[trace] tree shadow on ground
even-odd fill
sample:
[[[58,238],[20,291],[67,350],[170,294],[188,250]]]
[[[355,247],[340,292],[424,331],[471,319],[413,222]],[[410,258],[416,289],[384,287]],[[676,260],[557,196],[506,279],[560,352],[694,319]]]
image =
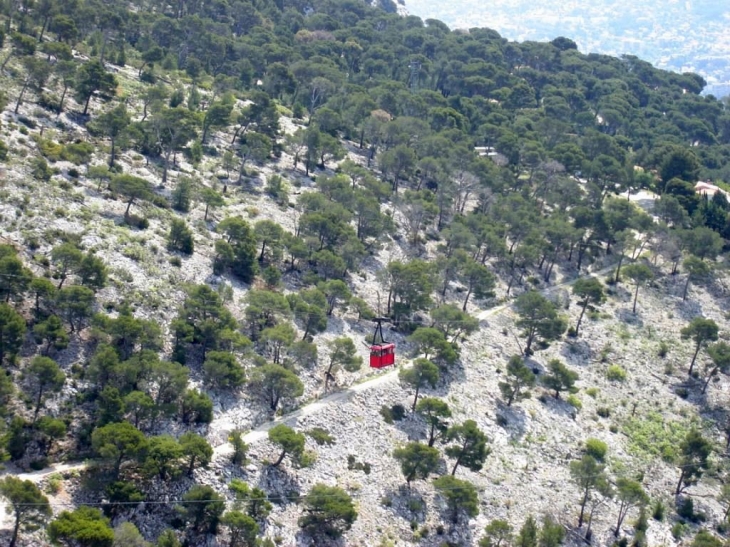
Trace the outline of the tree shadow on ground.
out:
[[[495,415],[497,424],[503,428],[510,436],[511,440],[518,440],[525,436],[527,421],[525,410],[520,407],[516,406],[507,406],[504,402],[498,401]]]
[[[273,504],[281,506],[285,506],[289,504],[298,502],[302,494],[300,485],[296,481],[294,473],[290,473],[283,466],[275,467],[271,465],[264,465],[258,478],[256,486],[268,494],[269,501]],[[281,465],[289,465],[288,461]]]
[[[387,508],[395,515],[410,523],[420,524],[425,522],[427,517],[427,503],[424,496],[417,490],[415,484],[409,488],[406,484],[401,484],[400,486],[386,491],[383,496],[378,502]],[[445,467],[443,460],[439,465]]]
[[[692,300],[688,297],[688,299],[682,302],[681,297],[675,303],[674,309],[680,318],[688,322],[697,317],[701,317],[704,315],[702,306],[700,302]]]
[[[641,311],[640,306],[637,305],[637,311],[638,312],[634,313],[631,307],[623,308],[617,308],[615,312],[615,317],[621,322],[632,326],[639,327],[643,327],[644,323],[641,315]]]
[[[588,342],[580,338],[568,338],[565,343],[561,345],[560,354],[568,364],[575,366],[586,366],[591,364],[595,356],[595,353]]]
[[[334,538],[327,537],[321,534],[313,536],[301,530],[296,533],[296,547],[347,547],[348,543],[346,537]]]
[[[571,405],[563,398],[557,399],[554,397],[554,393],[551,394],[545,393],[539,397],[540,402],[551,412],[570,419],[575,420],[577,413],[576,408]]]

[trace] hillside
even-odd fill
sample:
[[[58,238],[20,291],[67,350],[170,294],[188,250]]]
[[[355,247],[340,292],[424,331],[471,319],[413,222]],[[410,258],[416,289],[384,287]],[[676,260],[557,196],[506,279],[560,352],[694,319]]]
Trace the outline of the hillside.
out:
[[[510,40],[523,41],[527,40],[546,41],[558,36],[568,36],[577,43],[581,51],[617,55],[629,54],[637,56],[662,69],[680,72],[691,71],[701,75],[709,82],[705,92],[722,98],[730,93],[730,65],[727,60],[730,47],[724,28],[730,15],[726,5],[710,0],[697,0],[690,2],[664,1],[660,2],[620,1],[586,3],[580,2],[552,2],[502,1],[492,2],[487,10],[483,4],[466,0],[448,3],[431,0],[410,0],[405,3],[405,9],[412,14],[424,18],[440,19],[452,28],[468,28],[488,26]]]
[[[547,43],[509,42],[487,28],[453,32],[438,21],[398,16],[388,1],[375,8],[354,0],[292,5],[274,2],[115,2],[38,0],[4,5],[0,114],[0,312],[1,502],[0,543],[13,546],[392,546],[723,545],[727,540],[730,341],[727,251],[730,205],[721,190],[710,197],[695,193],[696,181],[730,184],[730,114],[725,103],[700,95],[704,82],[698,75],[663,72],[637,58],[582,55],[567,37]],[[382,318],[384,339],[396,344],[396,366],[369,367],[376,318]]]

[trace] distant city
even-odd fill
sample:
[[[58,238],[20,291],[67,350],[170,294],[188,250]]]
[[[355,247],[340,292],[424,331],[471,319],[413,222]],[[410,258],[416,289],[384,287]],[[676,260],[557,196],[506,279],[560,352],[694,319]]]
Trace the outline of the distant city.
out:
[[[593,2],[582,0],[474,0],[404,0],[407,12],[425,19],[431,18],[441,20],[452,28],[488,27],[497,31],[505,38],[518,41],[532,40],[545,41],[562,35],[575,41],[582,52],[604,53],[613,55],[632,54],[650,62],[660,68],[681,72],[695,72],[704,77],[708,84],[703,93],[721,97],[730,94],[730,2],[719,0],[600,0]]]

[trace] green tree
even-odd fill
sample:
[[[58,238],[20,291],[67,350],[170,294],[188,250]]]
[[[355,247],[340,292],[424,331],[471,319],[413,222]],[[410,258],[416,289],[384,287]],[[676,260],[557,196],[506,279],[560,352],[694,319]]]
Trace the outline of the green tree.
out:
[[[399,373],[399,379],[402,385],[409,386],[415,390],[414,400],[412,406],[412,411],[415,411],[418,401],[418,397],[421,389],[429,385],[433,388],[437,385],[440,376],[438,367],[427,359],[419,358],[414,360],[412,367],[401,369]]]
[[[704,279],[708,277],[711,270],[709,265],[701,259],[695,256],[689,256],[683,263],[683,267],[687,273],[687,277],[683,291],[683,301],[686,300],[691,279]]]
[[[180,410],[182,422],[187,424],[192,423],[200,424],[201,423],[210,423],[213,419],[213,403],[207,395],[196,390],[189,389],[184,392],[180,402]]]
[[[179,441],[183,456],[187,461],[187,471],[189,476],[192,476],[193,472],[196,467],[207,467],[211,460],[213,455],[213,449],[204,437],[192,432],[186,432],[180,437]]]
[[[416,355],[423,355],[423,359],[430,360],[441,361],[450,364],[454,363],[458,357],[455,345],[447,340],[445,335],[441,330],[431,327],[419,327],[409,336],[408,340],[412,345]]]
[[[700,317],[696,317],[685,327],[681,329],[680,334],[682,340],[692,339],[695,343],[695,350],[690,365],[688,373],[691,377],[695,362],[701,348],[709,342],[718,340],[719,327],[713,320]]]
[[[428,446],[432,447],[436,440],[445,437],[448,430],[447,419],[451,417],[451,412],[447,404],[443,401],[433,397],[425,397],[420,400],[416,406],[416,412],[424,418],[428,427]]]
[[[251,283],[258,271],[257,264],[257,246],[256,237],[253,230],[248,222],[239,217],[228,217],[219,223],[217,230],[225,235],[225,242],[230,245],[232,257],[228,264],[224,264],[224,268],[230,267],[232,273],[241,279],[244,283]]]
[[[144,434],[127,422],[122,422],[118,423],[112,423],[96,429],[92,434],[92,447],[95,453],[101,458],[111,463],[113,467],[114,476],[118,475],[121,465],[125,460],[134,458],[142,451],[146,444]]]
[[[11,50],[4,60],[0,68],[0,70],[4,71],[7,64],[11,58],[19,56],[33,56],[35,53],[37,44],[35,39],[29,35],[18,32],[13,32],[10,37],[11,39]]]
[[[600,464],[590,455],[584,455],[581,460],[570,462],[570,473],[573,480],[581,491],[580,512],[578,524],[579,529],[583,524],[585,516],[585,508],[592,495],[596,492],[600,492],[607,487],[608,481],[604,471],[604,466]]]
[[[350,337],[340,337],[333,340],[329,344],[329,362],[327,370],[325,374],[325,389],[326,391],[329,380],[334,377],[333,374],[338,368],[342,367],[348,372],[356,372],[362,367],[362,357],[357,355],[355,345]]]
[[[236,510],[225,512],[221,518],[220,523],[229,530],[230,538],[229,547],[255,547],[256,543],[256,537],[259,531],[259,525],[252,517]]]
[[[188,143],[196,138],[199,121],[198,115],[183,107],[164,108],[153,114],[149,123],[153,134],[162,154],[163,164],[162,185],[166,184],[168,176],[170,161],[172,154],[178,152]]]
[[[70,274],[76,273],[80,267],[83,260],[83,253],[74,245],[70,243],[63,243],[53,248],[51,252],[51,261],[56,269],[56,276],[61,280],[57,289],[62,289],[63,284]]]
[[[204,187],[200,193],[200,197],[205,206],[204,220],[207,221],[208,214],[210,209],[213,208],[214,209],[225,205],[225,201],[223,197],[219,192],[212,188]]]
[[[78,285],[74,285],[58,290],[56,298],[56,304],[59,314],[65,318],[68,322],[72,333],[82,327],[85,320],[91,316],[93,310],[94,292],[89,288]]]
[[[60,113],[64,111],[65,101],[69,88],[73,87],[77,75],[78,67],[75,61],[69,60],[59,60],[54,67],[54,71],[56,78],[60,81],[63,88],[58,105],[58,112]]]
[[[338,304],[346,305],[352,297],[352,295],[346,283],[338,279],[331,279],[326,281],[319,283],[317,287],[325,296],[327,301],[327,316],[332,316]]]
[[[261,331],[260,340],[269,349],[273,359],[274,364],[281,364],[283,352],[285,348],[289,348],[294,342],[296,338],[296,332],[293,326],[288,322],[283,322],[271,327],[269,327]]]
[[[126,174],[121,174],[113,177],[110,185],[113,191],[124,196],[127,200],[127,207],[124,215],[125,221],[129,221],[129,211],[133,203],[138,200],[148,200],[152,198],[153,194],[150,183],[144,179]]]
[[[25,73],[22,79],[22,86],[15,105],[14,113],[17,115],[22,102],[23,97],[28,87],[39,94],[42,90],[48,78],[50,71],[50,64],[45,60],[29,56],[21,59]]]
[[[252,372],[250,385],[252,390],[257,393],[267,401],[272,412],[275,412],[278,407],[281,400],[292,399],[303,395],[303,385],[300,379],[291,371],[280,365],[272,364],[266,364],[259,367]]]
[[[344,532],[350,529],[357,518],[358,514],[352,499],[345,491],[338,487],[333,487],[322,484],[315,484],[303,499],[303,513],[298,522],[299,526],[312,536],[324,536],[330,538],[340,538]]]
[[[302,290],[297,294],[291,294],[287,296],[294,315],[304,332],[301,340],[306,340],[309,335],[325,331],[327,324],[327,304],[325,294],[316,288]]]
[[[624,274],[634,282],[636,286],[634,295],[632,313],[636,313],[636,306],[639,289],[641,285],[653,279],[654,275],[651,269],[646,264],[630,264],[624,268]]]
[[[168,529],[163,531],[160,535],[157,540],[156,547],[181,547],[181,544],[172,530]]]
[[[448,456],[455,459],[451,475],[455,475],[456,471],[461,464],[474,472],[481,470],[485,462],[491,451],[487,446],[488,440],[486,436],[478,427],[475,421],[471,420],[466,420],[463,424],[452,426],[448,431],[445,437],[446,441],[455,441],[455,443],[447,447],[445,451]]]
[[[719,342],[708,346],[707,352],[711,359],[712,364],[708,366],[708,373],[705,381],[703,385],[702,393],[705,393],[711,379],[715,377],[719,371],[726,375],[730,369],[730,344],[723,342]]]
[[[562,524],[556,522],[553,518],[546,514],[543,518],[543,524],[539,540],[539,547],[558,547],[563,544],[566,533],[565,529]]]
[[[111,146],[109,160],[109,168],[113,169],[115,165],[117,143],[131,122],[131,118],[123,102],[114,108],[100,115],[93,124],[93,126],[97,132],[110,139]]]
[[[61,543],[71,547],[112,547],[114,539],[114,532],[109,524],[109,520],[103,516],[99,509],[86,506],[82,506],[72,511],[63,511],[48,525],[47,532],[49,537],[53,543]]]
[[[170,251],[178,251],[189,255],[194,252],[194,242],[193,233],[184,220],[180,219],[173,219],[171,225],[170,231],[167,237],[167,246]]]
[[[9,246],[0,246],[0,301],[7,303],[11,300],[18,302],[22,301],[24,294],[28,289],[33,277],[31,272],[26,268],[18,257],[16,250]]]
[[[0,365],[4,364],[6,356],[14,357],[20,349],[22,345],[26,330],[26,323],[22,316],[15,311],[12,307],[5,303],[0,303]]]
[[[87,253],[83,258],[76,272],[80,279],[81,285],[96,290],[102,289],[106,285],[108,274],[107,268],[102,259],[91,253]]]
[[[47,498],[33,482],[28,480],[23,481],[13,476],[8,476],[0,480],[0,496],[7,501],[6,512],[14,517],[13,532],[10,540],[9,547],[15,547],[21,530],[32,529],[43,524],[52,514],[51,508]]]
[[[438,478],[434,480],[434,485],[437,491],[446,501],[447,507],[451,515],[451,522],[456,526],[462,513],[472,518],[479,514],[479,502],[477,490],[470,482],[447,475]]]
[[[503,382],[499,382],[499,387],[503,397],[506,401],[507,406],[511,406],[512,402],[531,397],[530,390],[536,384],[536,378],[531,368],[526,365],[523,359],[519,356],[512,356],[507,365],[507,379]]]
[[[184,176],[178,179],[175,187],[170,196],[171,205],[174,210],[185,213],[190,211],[191,205],[195,188],[198,182],[190,177]]]
[[[686,488],[696,483],[701,477],[704,472],[710,466],[709,457],[713,450],[713,446],[711,442],[702,436],[701,432],[695,429],[691,429],[680,444],[679,449],[679,457],[676,464],[680,467],[680,475],[675,492],[675,496],[679,496]]]
[[[555,304],[537,292],[530,291],[520,295],[515,301],[515,308],[520,317],[516,323],[517,327],[523,329],[523,335],[527,337],[527,342],[524,351],[526,355],[530,355],[533,342],[539,339],[547,342],[559,338],[567,328],[565,319],[558,315]]]
[[[634,507],[643,506],[649,503],[649,498],[639,482],[626,478],[621,477],[616,480],[616,492],[619,503],[618,520],[614,532],[614,536],[619,537],[621,526],[629,510]]]
[[[265,492],[258,488],[250,488],[249,485],[240,479],[234,479],[229,483],[229,487],[235,494],[235,507],[245,507],[246,513],[251,517],[260,522],[265,520],[272,510],[272,506],[268,500]]]
[[[536,522],[532,516],[530,515],[523,524],[516,539],[516,547],[538,547],[538,534],[539,530]]]
[[[404,476],[409,487],[412,481],[418,479],[427,479],[430,474],[436,471],[439,461],[439,453],[437,449],[417,442],[410,442],[403,447],[395,449],[392,456],[400,463],[402,473]]]
[[[44,311],[48,309],[55,298],[56,288],[50,280],[43,278],[35,278],[30,282],[29,289],[34,298],[35,304],[35,313],[37,317],[41,316],[42,307]],[[44,306],[40,306],[43,302]]]
[[[221,390],[235,389],[241,386],[245,383],[245,376],[243,368],[232,353],[221,351],[212,351],[208,353],[203,366],[204,373],[206,380],[214,389]]]
[[[140,428],[141,425],[149,420],[154,418],[156,411],[154,400],[146,393],[139,391],[133,391],[124,396],[125,411],[130,420],[136,428]]]
[[[295,432],[291,427],[282,424],[278,424],[268,431],[268,435],[269,441],[273,444],[279,447],[282,451],[277,460],[271,465],[277,468],[288,454],[296,458],[301,456],[304,450],[305,442],[305,434]]]
[[[194,531],[201,533],[215,533],[217,529],[221,516],[225,510],[225,499],[210,486],[194,485],[190,489],[183,497],[182,502],[177,508],[183,518],[192,525]]]
[[[144,540],[144,538],[135,525],[130,522],[121,522],[114,530],[114,538],[113,547],[152,547],[152,544]]]
[[[581,323],[586,309],[590,306],[597,306],[603,303],[606,299],[601,282],[597,279],[593,277],[579,279],[575,282],[572,288],[572,293],[580,299],[581,308],[581,312],[575,328],[575,336],[578,336]]]
[[[555,391],[555,398],[558,399],[561,391],[571,391],[579,377],[578,373],[570,370],[564,363],[557,359],[552,359],[548,364],[550,374],[543,379],[543,385],[547,388]]]
[[[690,547],[722,547],[726,544],[723,541],[714,536],[706,530],[700,530],[695,537]]]
[[[88,110],[90,101],[92,96],[96,93],[103,98],[110,98],[114,93],[117,86],[117,81],[113,74],[106,71],[103,64],[98,60],[91,60],[82,65],[78,70],[74,83],[77,101],[84,104],[82,115],[86,117]]]
[[[39,444],[44,454],[48,454],[52,447],[54,441],[61,439],[66,436],[67,430],[65,422],[59,419],[47,416],[43,416],[36,422],[35,426],[39,434],[40,438]]]
[[[66,376],[55,361],[45,356],[36,356],[31,363],[25,373],[30,389],[32,395],[35,399],[35,406],[33,422],[35,423],[43,401],[43,397],[49,392],[60,392],[66,380]]]
[[[231,121],[231,114],[234,106],[228,101],[223,100],[212,103],[208,108],[205,113],[202,124],[202,130],[201,143],[206,144],[209,131],[227,127]]]
[[[492,272],[485,266],[474,260],[468,260],[461,269],[458,275],[459,280],[464,284],[467,290],[465,298],[461,310],[466,311],[469,300],[472,295],[478,299],[485,299],[494,296],[494,289],[496,285],[496,278]]]
[[[485,537],[480,540],[479,547],[506,547],[510,545],[513,539],[513,528],[506,520],[496,519],[490,522],[485,528]]]
[[[183,455],[182,449],[179,442],[169,435],[157,435],[149,438],[142,455],[142,470],[149,477],[158,476],[161,481],[178,478],[180,474],[180,461]]]

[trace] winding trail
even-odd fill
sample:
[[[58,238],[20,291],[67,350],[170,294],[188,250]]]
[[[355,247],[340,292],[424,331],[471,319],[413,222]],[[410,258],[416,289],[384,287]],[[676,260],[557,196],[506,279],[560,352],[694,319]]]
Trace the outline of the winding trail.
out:
[[[243,441],[250,445],[258,442],[267,438],[269,430],[280,424],[295,426],[298,419],[314,414],[333,403],[349,399],[356,394],[390,382],[396,380],[401,367],[378,374],[367,380],[353,385],[345,389],[330,394],[306,405],[284,416],[257,426],[243,437]],[[55,473],[85,470],[89,465],[86,461],[77,463],[58,463],[44,469],[25,473],[16,473],[16,477],[22,480],[29,480],[36,483]],[[558,289],[572,286],[579,279],[602,276],[613,270],[615,266],[611,266],[544,288],[540,292],[546,295]],[[512,301],[481,312],[477,317],[482,322],[492,316],[497,315],[512,307]],[[230,443],[225,442],[214,447],[213,459],[232,454],[233,448]]]

